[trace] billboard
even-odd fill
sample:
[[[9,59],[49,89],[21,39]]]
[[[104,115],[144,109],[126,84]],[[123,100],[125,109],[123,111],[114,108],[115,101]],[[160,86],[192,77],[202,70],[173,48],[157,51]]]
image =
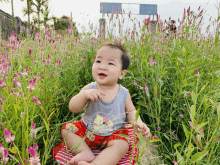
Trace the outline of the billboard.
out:
[[[140,10],[139,14],[142,15],[156,15],[157,13],[157,5],[155,4],[140,4]]]
[[[100,2],[100,13],[112,13],[113,8],[114,6],[114,12],[115,14],[118,8],[118,14],[121,14],[122,4],[133,4],[131,3],[112,3],[104,2]],[[157,13],[157,5],[155,4],[138,4],[140,5],[139,8],[139,15],[156,15]],[[102,7],[103,10],[101,10],[101,5]]]
[[[100,13],[108,13],[106,12],[111,13],[112,13],[113,8],[114,6],[114,12],[115,14],[118,8],[118,14],[121,14],[122,3],[113,3],[101,2],[101,4],[103,8],[103,9],[102,11],[100,6]]]

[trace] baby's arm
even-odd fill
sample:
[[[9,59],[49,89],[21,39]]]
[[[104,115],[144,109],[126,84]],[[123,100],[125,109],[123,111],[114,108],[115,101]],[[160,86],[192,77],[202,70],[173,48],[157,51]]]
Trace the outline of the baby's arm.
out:
[[[126,99],[125,110],[127,115],[127,119],[130,124],[134,124],[135,118],[136,110],[131,99],[130,93],[128,93],[128,95]],[[143,122],[140,117],[139,115],[137,122],[137,123],[142,124],[143,124]]]
[[[90,89],[89,87],[89,83],[88,85],[84,86],[80,91],[78,94],[71,98],[70,102],[69,103],[69,110],[74,113],[78,113],[82,111],[85,106],[85,104],[86,104],[88,100],[85,97],[84,93],[85,91]]]

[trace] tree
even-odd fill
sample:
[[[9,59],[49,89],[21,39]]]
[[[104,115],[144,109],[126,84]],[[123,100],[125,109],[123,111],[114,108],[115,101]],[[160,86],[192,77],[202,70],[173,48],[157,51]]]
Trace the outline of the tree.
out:
[[[47,22],[53,19],[51,18],[53,17],[49,17],[50,10],[49,7],[49,3],[46,3],[45,6],[45,8],[43,12],[44,18],[43,22],[45,29],[47,26]]]
[[[11,4],[12,12],[12,17],[14,17],[14,11],[13,0],[11,0]]]
[[[0,2],[4,2],[8,3],[10,1],[8,0],[0,0]]]
[[[27,4],[27,8],[23,8],[23,10],[22,10],[24,14],[24,16],[28,15],[28,25],[30,25],[30,14],[32,14],[32,0],[26,0]],[[25,0],[20,0],[23,1]]]
[[[68,29],[69,26],[71,22],[72,23],[73,23],[71,19],[70,21],[70,17],[63,15],[61,18],[53,17],[54,22],[54,26],[56,30],[64,30]],[[79,34],[77,29],[74,23],[73,26],[74,27],[72,27],[74,31],[74,35],[77,36]]]

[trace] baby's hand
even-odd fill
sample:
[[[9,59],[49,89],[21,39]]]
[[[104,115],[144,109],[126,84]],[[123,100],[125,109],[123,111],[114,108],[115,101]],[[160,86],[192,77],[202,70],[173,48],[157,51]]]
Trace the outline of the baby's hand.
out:
[[[90,90],[85,90],[85,91],[84,95],[87,100],[89,100],[89,99],[93,102],[99,101],[97,100],[99,99],[101,101],[104,95],[105,96],[106,96],[105,93],[104,93],[101,91],[97,89],[88,89]]]
[[[150,135],[150,130],[147,126],[146,124],[142,123],[135,122],[134,124],[136,128],[137,132],[137,133],[141,133],[143,134],[141,135],[146,137],[145,140],[146,141],[149,139]]]

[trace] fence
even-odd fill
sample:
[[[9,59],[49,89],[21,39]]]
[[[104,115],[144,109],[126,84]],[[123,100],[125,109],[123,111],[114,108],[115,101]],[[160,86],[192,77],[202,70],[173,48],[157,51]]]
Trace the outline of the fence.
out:
[[[29,34],[33,32],[33,28],[28,28],[28,25],[21,21],[22,20],[18,17],[14,17],[14,18],[9,14],[0,9],[0,39],[9,39],[7,38],[11,36],[11,33],[13,30],[16,36],[20,34],[21,31],[26,33],[30,33]]]

